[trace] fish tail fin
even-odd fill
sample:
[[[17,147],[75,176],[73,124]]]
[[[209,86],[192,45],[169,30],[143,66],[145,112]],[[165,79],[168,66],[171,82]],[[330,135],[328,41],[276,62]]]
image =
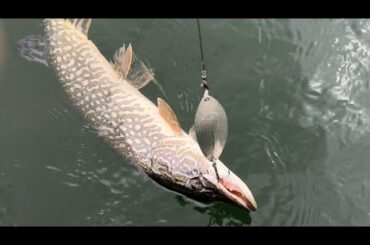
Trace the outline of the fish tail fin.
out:
[[[79,30],[79,31],[87,36],[88,34],[89,29],[92,21],[91,17],[90,19],[68,19],[75,28]]]

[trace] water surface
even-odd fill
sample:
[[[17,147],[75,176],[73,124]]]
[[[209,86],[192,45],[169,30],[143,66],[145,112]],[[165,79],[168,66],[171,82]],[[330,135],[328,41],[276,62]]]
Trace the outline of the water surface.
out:
[[[370,20],[260,19],[201,19],[205,56],[212,93],[224,105],[229,121],[229,138],[221,160],[248,184],[258,204],[258,212],[250,213],[227,204],[201,205],[160,187],[119,157],[93,133],[72,106],[51,70],[41,65],[28,62],[17,56],[14,47],[15,41],[27,35],[42,32],[41,20],[0,20],[0,225],[76,225],[165,226],[304,225],[370,225],[370,75]],[[89,36],[109,60],[122,44],[131,42],[136,53],[153,67],[163,91],[155,84],[150,84],[141,91],[153,101],[158,97],[164,97],[176,112],[185,131],[191,126],[202,93],[199,86],[200,68],[200,55],[195,19],[132,19],[112,20],[98,19],[93,21]]]

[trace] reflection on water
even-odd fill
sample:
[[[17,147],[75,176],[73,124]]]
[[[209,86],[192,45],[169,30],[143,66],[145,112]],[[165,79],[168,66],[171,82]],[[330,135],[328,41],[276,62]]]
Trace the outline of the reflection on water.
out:
[[[196,206],[192,208],[202,214],[206,214],[209,218],[208,226],[241,226],[250,225],[251,219],[248,211],[242,209],[228,204],[220,203],[214,203],[216,204]],[[185,198],[181,196],[177,195],[176,199],[181,206],[192,205],[192,202],[185,200]]]
[[[2,172],[0,172],[0,224],[7,225],[11,225],[15,222],[13,220],[12,209],[11,205],[13,204],[11,198],[12,194],[12,189],[11,185],[6,182],[5,178],[5,174]]]
[[[208,226],[215,226],[213,225],[222,226],[241,226],[250,225],[251,221],[251,219],[249,215],[249,212],[227,204],[222,204],[220,203],[213,206],[204,208],[200,207],[195,207],[193,208],[201,213],[205,213],[210,216]]]
[[[314,55],[322,56],[317,65],[317,69],[310,75],[308,80],[303,85],[302,89],[298,95],[300,100],[303,101],[300,113],[302,126],[318,125],[325,128],[328,132],[339,135],[343,144],[354,141],[369,130],[369,104],[370,106],[369,77],[370,51],[368,35],[370,28],[366,20],[347,20],[343,22],[331,22],[324,30],[336,33],[344,33],[340,36],[331,35],[327,37],[326,44],[330,49],[330,53],[325,55],[318,54],[318,49]]]
[[[1,77],[1,73],[3,68],[5,57],[5,40],[3,28],[2,22],[0,20],[0,75]]]
[[[159,187],[106,146],[86,124],[72,106],[50,70],[37,64],[27,62],[16,56],[10,44],[27,35],[41,32],[40,20],[2,20],[0,24],[0,144],[0,224],[35,225],[168,225],[232,226],[259,225],[370,225],[369,190],[370,105],[369,80],[370,56],[370,20],[280,19],[232,20],[203,19],[202,32],[209,79],[213,93],[224,106],[229,118],[229,138],[221,159],[228,167],[245,181],[252,191],[258,204],[257,212],[250,213],[227,204],[201,205]],[[155,69],[158,84],[150,84],[140,91],[153,101],[164,94],[175,111],[185,131],[192,125],[196,106],[201,96],[199,85],[200,60],[195,20],[94,20],[89,36],[108,59],[123,42],[131,42],[135,51]]]

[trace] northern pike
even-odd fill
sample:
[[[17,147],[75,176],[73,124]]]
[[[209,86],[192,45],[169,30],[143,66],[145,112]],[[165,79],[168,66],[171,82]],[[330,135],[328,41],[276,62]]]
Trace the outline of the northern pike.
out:
[[[108,61],[88,37],[88,32],[92,19],[43,19],[44,35],[31,35],[17,42],[16,46],[21,56],[31,61],[42,63],[52,69],[74,105],[78,108],[89,125],[96,130],[103,139],[122,156],[130,158],[134,164],[152,179],[166,188],[201,202],[223,201],[236,205],[251,211],[255,211],[257,207],[254,197],[246,184],[219,160],[211,161],[204,155],[197,141],[182,129],[173,110],[163,99],[158,98],[156,105],[138,90],[154,79],[154,72],[136,57],[130,45],[121,47],[114,56],[113,62]]]

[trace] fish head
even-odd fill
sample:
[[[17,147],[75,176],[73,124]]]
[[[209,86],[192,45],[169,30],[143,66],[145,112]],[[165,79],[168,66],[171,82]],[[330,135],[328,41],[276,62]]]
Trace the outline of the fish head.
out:
[[[204,203],[208,203],[218,201],[229,203],[241,207],[250,211],[256,211],[257,205],[255,200],[251,192],[245,183],[219,160],[212,162],[207,159],[202,152],[198,144],[189,136],[187,137],[178,137],[168,138],[159,143],[153,151],[151,158],[150,168],[146,171],[149,176],[158,183],[166,188],[186,196],[194,200]]]
[[[233,204],[241,207],[246,209],[250,211],[257,211],[257,204],[252,193],[246,184],[234,173],[228,168],[218,159],[213,162],[208,161],[210,165],[206,173],[202,174],[202,180],[204,184],[205,188],[212,190],[216,195],[219,200]]]

